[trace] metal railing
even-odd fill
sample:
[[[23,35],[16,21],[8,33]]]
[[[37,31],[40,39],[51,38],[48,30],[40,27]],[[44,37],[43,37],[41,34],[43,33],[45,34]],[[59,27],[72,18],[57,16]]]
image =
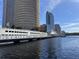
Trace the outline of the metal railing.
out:
[[[31,35],[23,34],[0,34],[0,40],[9,39],[19,39],[28,38],[32,38],[41,37],[45,37],[45,35],[35,35],[31,34],[33,35],[29,34]]]
[[[17,39],[30,38],[42,37],[46,37],[47,35],[47,33],[40,32],[32,31],[26,31],[28,30],[24,31],[20,30],[8,29],[3,29],[1,30],[0,31],[0,40],[9,39]]]

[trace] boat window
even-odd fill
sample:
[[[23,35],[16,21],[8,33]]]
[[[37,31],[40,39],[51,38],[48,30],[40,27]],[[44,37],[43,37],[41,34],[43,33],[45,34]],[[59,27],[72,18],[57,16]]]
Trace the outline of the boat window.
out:
[[[11,32],[10,30],[9,32]]]
[[[17,33],[17,31],[14,32]]]
[[[5,32],[8,32],[8,30],[5,30]]]

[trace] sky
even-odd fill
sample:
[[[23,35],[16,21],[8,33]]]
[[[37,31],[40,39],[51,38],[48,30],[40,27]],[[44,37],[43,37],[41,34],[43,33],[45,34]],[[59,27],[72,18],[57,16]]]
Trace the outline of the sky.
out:
[[[41,22],[41,24],[45,23],[45,21],[46,17],[45,19],[45,14],[47,10],[51,12],[52,14],[53,12],[55,24],[60,24],[62,30],[63,30],[67,32],[79,32],[79,0],[45,0],[41,1],[43,0],[39,1],[41,2],[40,10],[41,10],[40,16]]]
[[[2,26],[2,22],[3,10],[3,4],[2,0],[0,0],[0,29]]]
[[[46,22],[46,11],[50,11],[52,14],[53,12],[55,24],[60,24],[62,30],[66,31],[67,32],[79,32],[79,0],[40,0],[40,24],[45,24]],[[3,0],[0,0],[0,28],[2,26],[2,22],[3,10]]]

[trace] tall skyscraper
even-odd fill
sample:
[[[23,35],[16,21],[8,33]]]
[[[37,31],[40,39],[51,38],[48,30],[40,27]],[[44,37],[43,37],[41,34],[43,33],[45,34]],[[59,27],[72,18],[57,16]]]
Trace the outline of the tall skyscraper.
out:
[[[54,31],[58,33],[59,35],[61,32],[61,28],[59,24],[55,24],[54,27]]]
[[[52,32],[54,27],[54,17],[52,13],[47,11],[46,14],[46,18],[47,30],[48,33]]]
[[[9,28],[13,27],[25,29],[32,29],[36,27],[39,27],[39,0],[3,0],[4,4],[4,8],[3,11],[4,9],[3,14],[3,27],[9,27]]]

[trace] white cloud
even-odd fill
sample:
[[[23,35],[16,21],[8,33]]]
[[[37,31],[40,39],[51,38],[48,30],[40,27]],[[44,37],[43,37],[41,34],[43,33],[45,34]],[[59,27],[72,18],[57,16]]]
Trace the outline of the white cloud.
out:
[[[65,28],[66,32],[79,32],[79,27],[72,27],[70,28]]]
[[[46,11],[50,11],[50,12],[57,6],[61,3],[64,2],[68,2],[79,3],[79,0],[46,0],[47,4],[46,9]]]
[[[46,10],[51,11],[58,5],[61,3],[61,0],[48,0],[47,3],[48,3],[47,6]]]
[[[79,23],[71,23],[67,24],[65,24],[65,25],[61,27],[63,28],[67,28],[72,27],[78,25],[79,25]]]
[[[79,32],[79,23],[70,23],[62,26],[62,30],[65,30],[67,32]]]

